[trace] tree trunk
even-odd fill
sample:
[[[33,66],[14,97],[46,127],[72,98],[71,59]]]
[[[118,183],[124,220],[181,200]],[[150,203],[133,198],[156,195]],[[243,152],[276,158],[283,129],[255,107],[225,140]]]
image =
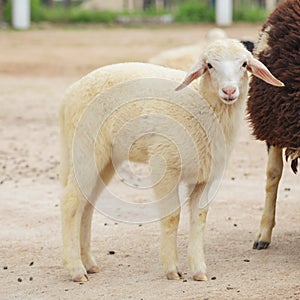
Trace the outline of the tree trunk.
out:
[[[48,7],[52,7],[54,3],[54,0],[41,0],[41,4],[47,6]]]
[[[64,1],[63,4],[64,2],[64,7],[67,8],[71,6],[71,0],[62,0]]]
[[[171,2],[173,1],[169,0],[163,0],[164,5],[164,9],[170,10],[172,6],[172,3]]]
[[[144,0],[143,3],[143,10],[145,10],[149,8],[154,7],[155,9],[155,0]]]
[[[0,0],[0,26],[1,24],[2,23],[4,18],[3,14],[3,10],[4,6],[3,0]]]
[[[258,5],[261,7],[265,8],[266,6],[266,1],[264,0],[258,0]]]
[[[273,11],[275,9],[277,2],[276,0],[266,0],[266,9],[269,11]]]

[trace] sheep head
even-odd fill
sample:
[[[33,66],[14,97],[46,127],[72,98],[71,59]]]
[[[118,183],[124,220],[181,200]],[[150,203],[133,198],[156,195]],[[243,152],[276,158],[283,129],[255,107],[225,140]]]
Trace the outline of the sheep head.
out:
[[[281,87],[285,85],[272,75],[265,65],[253,57],[251,53],[238,41],[233,39],[221,39],[209,44],[202,54],[201,59],[192,66],[188,72],[184,80],[175,90],[180,90],[186,87],[194,80],[205,74],[206,80],[205,87],[215,93],[224,103],[229,104],[236,102],[240,94],[241,90],[247,90],[248,78],[247,71],[251,73],[255,76],[272,85]]]

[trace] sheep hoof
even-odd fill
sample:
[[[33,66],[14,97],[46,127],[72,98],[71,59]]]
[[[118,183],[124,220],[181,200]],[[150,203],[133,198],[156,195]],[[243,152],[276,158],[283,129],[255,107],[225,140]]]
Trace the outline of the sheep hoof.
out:
[[[205,274],[201,272],[196,272],[193,276],[193,280],[198,281],[207,281],[207,278]]]
[[[88,281],[88,277],[87,274],[82,274],[84,275],[76,275],[72,277],[72,281],[75,282],[86,282]]]
[[[168,272],[166,275],[167,279],[170,280],[178,280],[182,278],[182,274],[180,272],[176,271],[171,271],[173,272]]]
[[[254,249],[258,250],[267,249],[270,243],[271,242],[263,241],[255,241],[253,245],[253,249]]]
[[[93,266],[87,270],[87,273],[90,274],[99,273],[100,271],[99,267],[97,266]]]

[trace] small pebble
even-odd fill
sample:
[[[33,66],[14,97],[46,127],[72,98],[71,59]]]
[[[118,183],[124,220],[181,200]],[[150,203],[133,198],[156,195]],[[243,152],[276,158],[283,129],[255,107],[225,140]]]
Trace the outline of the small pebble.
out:
[[[140,227],[142,227],[142,224],[137,225]]]
[[[18,278],[18,282],[22,282],[22,278]]]
[[[32,281],[33,279],[33,277],[29,277],[29,281]]]

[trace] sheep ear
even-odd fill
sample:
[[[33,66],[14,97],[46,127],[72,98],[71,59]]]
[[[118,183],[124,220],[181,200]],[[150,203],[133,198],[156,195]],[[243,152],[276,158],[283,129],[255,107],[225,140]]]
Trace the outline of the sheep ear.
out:
[[[247,70],[253,74],[255,76],[272,85],[280,87],[284,86],[284,83],[279,80],[272,75],[272,74],[263,63],[262,63],[253,57],[249,62],[247,66]]]
[[[201,61],[199,61],[193,65],[187,73],[187,74],[184,80],[175,90],[178,91],[186,87],[193,81],[198,78],[203,74],[204,74],[207,69],[206,65]]]

